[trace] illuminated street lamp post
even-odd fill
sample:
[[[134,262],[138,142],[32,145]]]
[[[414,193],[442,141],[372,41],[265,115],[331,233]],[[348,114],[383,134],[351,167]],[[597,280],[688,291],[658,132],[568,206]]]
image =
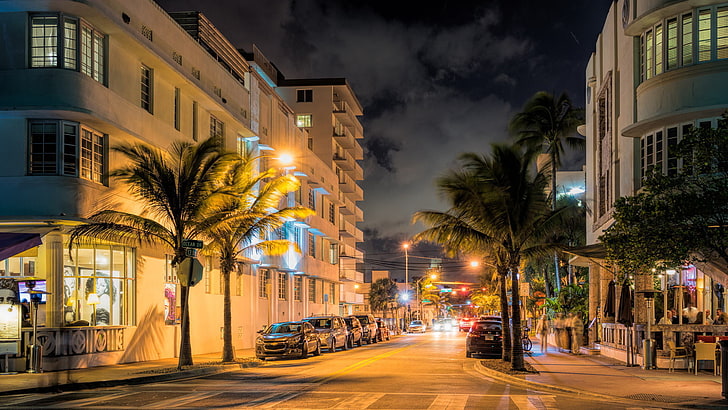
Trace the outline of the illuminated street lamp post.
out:
[[[409,291],[408,286],[409,286],[408,273],[408,253],[409,243],[405,243],[401,246],[403,246],[405,254],[405,295],[406,299],[402,299],[407,301],[407,321],[411,320],[410,312],[409,299],[408,295]]]

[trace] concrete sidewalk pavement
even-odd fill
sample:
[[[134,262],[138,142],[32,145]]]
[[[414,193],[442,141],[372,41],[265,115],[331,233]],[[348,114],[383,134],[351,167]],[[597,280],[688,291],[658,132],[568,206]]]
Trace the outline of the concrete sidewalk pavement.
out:
[[[525,359],[540,373],[515,376],[496,374],[485,369],[484,373],[516,383],[521,383],[531,388],[557,391],[604,399],[636,400],[662,406],[683,408],[687,407],[706,408],[728,408],[728,401],[723,400],[721,376],[714,376],[712,372],[702,371],[697,375],[680,369],[670,374],[667,369],[646,370],[639,367],[628,367],[623,363],[606,357],[590,355],[575,355],[559,352],[551,345],[547,353],[541,354],[539,343],[535,341],[532,355]],[[478,367],[483,370],[483,366]]]

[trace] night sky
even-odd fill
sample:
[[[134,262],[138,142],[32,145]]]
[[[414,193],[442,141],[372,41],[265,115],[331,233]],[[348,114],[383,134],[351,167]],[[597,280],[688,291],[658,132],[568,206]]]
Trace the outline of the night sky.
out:
[[[446,210],[446,205],[439,200],[433,180],[451,167],[459,152],[486,152],[492,142],[507,141],[507,121],[536,92],[542,90],[558,94],[566,91],[578,106],[584,106],[584,71],[598,34],[602,29],[611,0],[501,0],[420,2],[397,0],[315,0],[233,1],[157,0],[168,11],[202,11],[235,46],[249,51],[254,43],[289,78],[346,77],[364,107],[364,201],[360,203],[365,215],[364,229],[368,238],[386,242],[400,242],[423,228],[410,224],[411,214],[422,209]],[[583,155],[571,155],[564,169],[580,169],[584,161]]]

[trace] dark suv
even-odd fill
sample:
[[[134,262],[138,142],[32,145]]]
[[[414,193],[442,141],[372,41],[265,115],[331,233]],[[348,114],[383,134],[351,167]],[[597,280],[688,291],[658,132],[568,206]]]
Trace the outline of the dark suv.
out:
[[[318,335],[322,347],[327,349],[328,352],[335,352],[336,348],[340,347],[344,350],[349,350],[348,336],[348,332],[346,324],[341,316],[316,316],[312,317],[304,318],[303,321],[307,322],[314,326]]]
[[[477,320],[472,322],[472,325],[466,337],[466,357],[470,358],[475,354],[485,354],[498,356],[500,357],[502,353],[502,322],[496,321]]]
[[[343,318],[345,319],[349,333],[349,342],[350,346],[354,346],[354,344],[361,346],[363,342],[363,329],[361,324],[359,320],[354,316],[347,316]]]
[[[375,318],[370,314],[365,314],[363,315],[354,315],[360,322],[362,326],[363,330],[362,334],[363,340],[366,340],[368,344],[377,343],[377,326]]]
[[[272,324],[265,329],[258,332],[259,334],[256,340],[256,357],[263,360],[268,357],[295,357],[306,358],[311,352],[316,356],[321,355],[321,345],[317,334],[314,328],[310,323],[304,322],[283,322]]]

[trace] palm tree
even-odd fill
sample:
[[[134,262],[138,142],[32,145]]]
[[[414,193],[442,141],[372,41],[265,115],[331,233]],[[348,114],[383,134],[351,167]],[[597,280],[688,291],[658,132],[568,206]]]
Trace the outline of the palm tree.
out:
[[[223,180],[223,187],[230,194],[216,205],[216,210],[209,212],[209,217],[200,222],[198,227],[211,242],[206,248],[206,252],[219,254],[223,287],[224,307],[223,343],[222,362],[235,361],[232,340],[232,322],[230,280],[231,274],[241,263],[237,257],[249,249],[256,249],[268,255],[283,255],[296,245],[288,240],[259,240],[268,234],[282,227],[287,221],[312,215],[314,211],[306,207],[296,206],[277,209],[287,194],[296,190],[301,185],[294,175],[278,175],[274,168],[256,175],[255,168],[257,161],[249,155],[241,156]]]
[[[504,300],[505,278],[510,274],[511,282],[512,311],[510,316],[512,333],[511,360],[513,370],[524,370],[523,351],[520,341],[521,329],[519,295],[519,276],[521,260],[557,250],[558,244],[546,243],[542,240],[557,225],[561,210],[551,211],[545,191],[548,180],[543,173],[531,171],[536,154],[534,150],[523,151],[519,147],[493,144],[491,157],[468,153],[461,155],[462,171],[456,172],[456,180],[463,180],[459,175],[466,176],[467,185],[451,185],[444,185],[448,190],[457,189],[449,195],[450,199],[458,199],[465,202],[454,202],[450,213],[417,212],[414,219],[432,227],[420,233],[416,237],[441,243],[450,251],[460,249],[472,252],[480,249],[482,253],[494,257],[494,264],[501,277],[501,296]],[[442,188],[448,177],[441,181],[437,183]],[[507,318],[504,314],[503,323],[507,324]]]
[[[183,239],[193,239],[201,235],[198,225],[212,205],[225,197],[226,193],[215,189],[216,183],[228,170],[234,157],[224,151],[221,137],[212,137],[195,145],[185,142],[174,142],[167,151],[142,143],[120,145],[112,148],[127,158],[128,164],[110,173],[111,177],[125,183],[130,193],[144,209],[138,214],[109,209],[101,211],[89,217],[90,223],[73,228],[70,239],[70,247],[83,241],[106,240],[138,246],[142,244],[163,246],[173,252],[172,266],[176,267],[185,257],[185,249],[182,245]],[[192,359],[188,308],[189,286],[181,285],[182,322],[178,367],[193,365]]]
[[[551,202],[552,211],[557,208],[556,181],[556,172],[561,163],[561,159],[564,153],[564,143],[572,148],[584,149],[586,140],[576,134],[576,128],[584,122],[583,110],[574,106],[568,96],[563,92],[557,99],[552,95],[541,90],[529,99],[521,112],[515,115],[510,121],[509,128],[516,138],[519,145],[542,150],[549,155],[550,164]],[[560,280],[558,255],[554,254],[556,287],[560,290],[561,285]]]
[[[372,283],[369,294],[370,309],[374,312],[380,311],[383,313],[383,317],[386,317],[386,311],[392,302],[396,302],[397,288],[396,282],[389,278],[381,278]]]

